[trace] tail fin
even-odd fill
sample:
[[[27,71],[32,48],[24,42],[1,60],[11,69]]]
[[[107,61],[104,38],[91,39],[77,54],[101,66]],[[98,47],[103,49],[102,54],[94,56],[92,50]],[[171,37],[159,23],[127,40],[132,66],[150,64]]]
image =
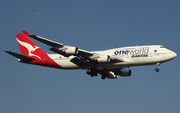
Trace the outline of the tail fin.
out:
[[[43,59],[41,57],[44,55],[46,55],[46,53],[32,41],[26,36],[24,35],[26,34],[16,34],[16,38],[20,49],[22,55],[29,56],[29,57],[38,58],[39,60]]]
[[[62,68],[61,66],[52,59],[51,59],[47,53],[46,53],[32,41],[26,36],[24,35],[26,34],[16,34],[16,38],[21,52],[21,54],[19,54],[14,52],[8,51],[4,51],[7,53],[19,59],[18,61],[25,63],[33,64],[38,65],[57,68]]]

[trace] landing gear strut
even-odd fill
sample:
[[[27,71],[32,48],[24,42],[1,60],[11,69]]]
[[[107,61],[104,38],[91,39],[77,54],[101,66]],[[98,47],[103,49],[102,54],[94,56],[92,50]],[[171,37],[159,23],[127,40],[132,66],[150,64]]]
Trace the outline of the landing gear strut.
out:
[[[156,66],[155,71],[158,72],[159,72],[159,67],[160,63],[157,63]]]

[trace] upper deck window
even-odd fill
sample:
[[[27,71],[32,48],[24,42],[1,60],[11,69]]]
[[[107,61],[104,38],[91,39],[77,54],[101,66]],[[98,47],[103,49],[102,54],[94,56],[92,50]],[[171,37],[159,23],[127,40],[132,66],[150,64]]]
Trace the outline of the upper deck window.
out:
[[[164,46],[160,46],[160,48],[166,48]]]

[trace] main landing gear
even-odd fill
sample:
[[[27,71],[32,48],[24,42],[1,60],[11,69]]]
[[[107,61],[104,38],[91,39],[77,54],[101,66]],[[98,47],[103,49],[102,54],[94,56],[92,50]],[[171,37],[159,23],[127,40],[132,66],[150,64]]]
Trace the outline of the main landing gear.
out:
[[[97,70],[97,68],[95,67],[93,67],[89,69],[86,73],[92,77],[97,76],[98,75]]]
[[[93,67],[89,69],[86,73],[92,77],[99,75],[98,74],[97,68],[95,67]],[[106,80],[104,79],[108,76],[107,75],[105,72],[103,75],[102,73],[101,79]]]
[[[159,67],[160,63],[157,63],[156,66],[155,71],[158,72],[159,72]]]

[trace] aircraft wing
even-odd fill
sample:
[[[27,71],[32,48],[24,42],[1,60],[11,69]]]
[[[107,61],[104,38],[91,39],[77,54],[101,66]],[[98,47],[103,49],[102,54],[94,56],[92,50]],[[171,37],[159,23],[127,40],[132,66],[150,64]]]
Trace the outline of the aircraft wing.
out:
[[[56,53],[58,53],[62,55],[67,57],[68,56],[73,55],[69,53],[77,52],[78,49],[78,53],[75,53],[75,56],[78,56],[89,57],[93,55],[93,53],[91,52],[80,49],[79,49],[76,47],[68,46],[54,41],[44,38],[42,38],[42,37],[31,34],[23,30],[22,31],[23,33],[28,36],[35,39],[36,40],[37,40],[43,43],[53,47],[54,48],[50,48],[50,50]],[[64,53],[67,51],[69,51],[68,53]]]
[[[23,30],[22,31],[23,33],[28,36],[35,39],[36,40],[40,41],[41,42],[50,46],[57,47],[63,47],[64,45],[60,43],[50,40],[46,39],[47,38],[42,38],[42,37],[31,34]]]
[[[75,57],[70,60],[72,62],[80,67],[84,68],[90,65],[98,63],[115,62],[124,62],[124,59],[122,58],[117,57],[108,55],[100,54],[93,52],[91,52],[77,48],[78,47],[68,46],[54,41],[44,38],[42,38],[42,37],[31,34],[25,31],[22,31],[24,34],[41,42],[50,46],[52,46],[52,48],[48,49],[54,52],[62,55],[66,57],[68,57],[72,55],[75,56]]]

